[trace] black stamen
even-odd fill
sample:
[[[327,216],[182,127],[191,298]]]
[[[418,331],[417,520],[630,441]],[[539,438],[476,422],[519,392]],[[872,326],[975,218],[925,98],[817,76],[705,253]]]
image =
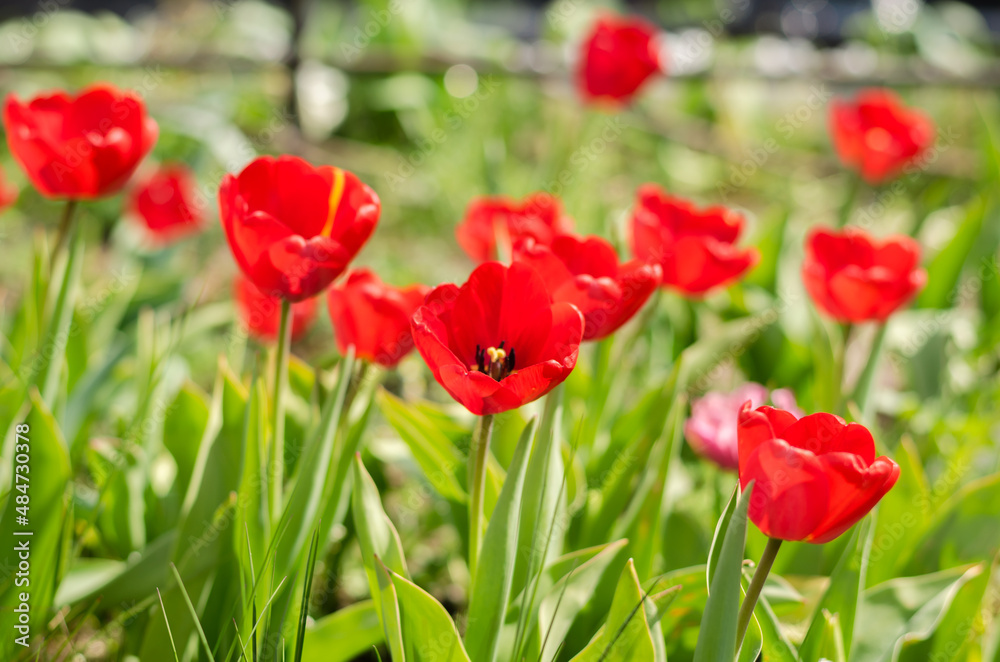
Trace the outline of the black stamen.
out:
[[[498,349],[504,349],[505,341],[506,340],[502,341],[501,341],[498,347]]]
[[[512,347],[509,353],[506,358],[505,365],[508,373],[513,372],[515,364],[515,351]]]

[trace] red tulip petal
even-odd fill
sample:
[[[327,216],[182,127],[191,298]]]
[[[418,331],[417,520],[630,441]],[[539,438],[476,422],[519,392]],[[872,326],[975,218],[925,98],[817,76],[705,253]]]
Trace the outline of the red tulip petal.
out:
[[[778,436],[793,446],[819,455],[841,449],[835,447],[835,443],[843,434],[847,425],[841,417],[827,413],[817,413],[804,416],[793,423],[782,432]],[[849,446],[857,440],[857,434],[855,430],[845,438],[843,443]]]
[[[510,394],[511,400],[503,402],[517,402],[516,407],[535,400],[544,395],[565,379],[571,369],[566,367],[558,361],[551,360],[540,363],[536,363],[514,373],[502,380],[501,384],[504,390]]]
[[[501,413],[519,407],[523,402],[519,394],[515,393],[481,372],[471,372],[459,365],[443,366],[440,372],[440,383],[450,395],[463,405],[473,414],[482,415]]]
[[[725,244],[711,238],[707,239],[689,236],[684,236],[676,242],[676,250],[675,281],[669,283],[690,294],[702,294],[713,288],[722,286],[735,281],[759,261],[759,255],[755,249],[740,249],[730,244]]]
[[[738,420],[738,439],[740,463],[742,476],[745,462],[761,443],[781,437],[787,428],[796,422],[796,416],[790,412],[768,406],[763,406],[753,409],[751,401],[747,401],[740,409]]]
[[[820,462],[813,454],[791,446],[781,438],[760,443],[741,464],[740,481],[743,488],[754,480],[754,488],[749,507],[749,517],[766,536],[787,540],[805,540],[819,525],[825,516],[830,499],[829,481]]]
[[[830,500],[831,510],[809,539],[810,542],[819,544],[831,541],[840,536],[866,515],[896,483],[900,470],[898,465],[886,456],[877,457],[870,467],[863,468],[857,457],[842,453],[835,453],[820,458],[835,488],[836,497]]]

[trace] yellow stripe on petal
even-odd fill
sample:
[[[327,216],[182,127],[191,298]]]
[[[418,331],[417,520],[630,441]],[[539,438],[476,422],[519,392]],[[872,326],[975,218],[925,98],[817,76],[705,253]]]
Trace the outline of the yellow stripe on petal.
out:
[[[321,232],[322,235],[329,237],[332,230],[338,208],[343,195],[345,183],[345,172],[339,168],[333,167],[334,179],[329,202],[329,210],[327,220]]]

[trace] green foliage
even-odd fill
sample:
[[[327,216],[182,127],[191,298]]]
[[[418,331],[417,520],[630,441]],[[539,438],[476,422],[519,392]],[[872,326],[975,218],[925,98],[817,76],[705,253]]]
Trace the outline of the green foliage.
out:
[[[995,91],[961,72],[996,70],[996,53],[977,16],[960,4],[924,5],[909,33],[888,35],[866,11],[852,17],[847,54],[875,49],[878,79],[896,59],[928,80],[899,90],[907,102],[933,116],[939,132],[932,158],[880,187],[859,186],[851,219],[875,235],[909,234],[920,242],[928,281],[911,306],[883,325],[842,326],[824,318],[802,289],[802,239],[813,227],[836,223],[849,185],[831,150],[826,108],[809,105],[813,89],[846,94],[825,77],[841,55],[821,48],[808,55],[825,66],[760,78],[753,70],[772,43],[724,37],[711,3],[658,3],[654,16],[672,40],[693,24],[714,33],[711,69],[653,83],[629,106],[607,111],[583,107],[553,60],[589,26],[594,3],[552,2],[536,15],[545,40],[531,45],[503,28],[473,21],[490,3],[312,3],[299,54],[298,95],[281,65],[295,23],[276,6],[252,1],[188,4],[179,20],[155,13],[138,25],[117,17],[55,11],[20,51],[21,19],[0,24],[3,93],[79,87],[104,78],[140,91],[161,129],[151,161],[190,165],[208,221],[202,234],[168,246],[145,245],[121,196],[78,203],[72,233],[58,252],[52,240],[63,206],[35,192],[7,150],[0,154],[3,176],[22,189],[16,205],[2,212],[0,290],[0,658],[171,661],[529,661],[1000,662],[1000,620],[996,615],[1000,537],[1000,377],[1000,197],[1000,102]],[[541,400],[496,417],[484,495],[485,538],[475,576],[469,573],[468,460],[475,419],[438,388],[415,352],[389,370],[336,348],[322,294],[317,323],[293,344],[285,396],[283,472],[275,472],[273,343],[247,335],[231,302],[233,265],[213,211],[220,179],[258,153],[287,153],[348,168],[376,190],[383,204],[378,229],[357,261],[393,284],[463,282],[472,265],[454,240],[454,229],[473,195],[556,193],[580,234],[600,234],[630,260],[629,223],[636,187],[650,181],[685,199],[737,209],[748,221],[740,244],[758,248],[760,263],[737,283],[692,301],[666,287],[614,336],[583,344],[572,376]],[[750,490],[740,495],[735,476],[697,456],[684,438],[691,402],[746,381],[791,389],[803,411],[832,411],[869,425],[880,453],[900,464],[899,482],[853,531],[826,545],[785,542],[756,606],[742,648],[736,652],[735,623],[766,539],[747,518]],[[24,650],[11,639],[22,587],[16,585],[18,423],[30,426],[31,646]],[[455,92],[462,63],[477,68],[476,88],[466,97]],[[739,82],[713,73],[738,70]]]

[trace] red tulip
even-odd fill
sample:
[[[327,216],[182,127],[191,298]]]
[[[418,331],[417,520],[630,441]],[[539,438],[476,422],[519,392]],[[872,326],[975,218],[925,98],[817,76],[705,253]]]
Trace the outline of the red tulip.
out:
[[[497,242],[499,236],[507,252],[516,240],[529,237],[541,244],[550,244],[555,236],[572,231],[572,220],[564,215],[560,201],[547,193],[540,192],[528,196],[520,203],[504,196],[476,197],[469,203],[464,220],[456,229],[457,241],[470,258],[479,263],[497,258]]]
[[[524,240],[515,247],[514,254],[515,260],[529,264],[542,276],[554,300],[574,304],[584,316],[584,340],[592,340],[606,337],[618,329],[638,311],[658,286],[662,272],[658,265],[635,260],[620,265],[617,254],[609,242],[597,236],[582,238],[570,235],[562,235],[554,239],[550,247],[539,244],[530,239]]]
[[[341,354],[346,354],[350,345],[355,347],[356,356],[389,367],[395,366],[414,346],[409,322],[413,314],[424,302],[424,298],[430,289],[422,284],[403,288],[396,288],[385,284],[373,273],[365,268],[350,272],[344,283],[333,286],[328,292],[328,306],[338,348]]]
[[[661,70],[656,28],[643,19],[605,14],[596,21],[582,48],[577,74],[578,86],[582,95],[589,100],[605,100],[615,104],[627,103],[645,82],[654,74]]]
[[[14,185],[6,181],[3,171],[0,168],[0,213],[1,213],[14,204],[18,197],[19,191]]]
[[[877,242],[861,229],[849,227],[841,231],[815,229],[807,239],[803,275],[806,288],[814,302],[825,313],[841,322],[884,321],[895,311],[910,301],[926,282],[926,273],[919,267],[920,247],[916,241],[906,236],[891,237],[882,242]]]
[[[196,190],[193,176],[184,165],[165,165],[144,180],[131,191],[129,203],[133,216],[140,221],[156,241],[166,243],[201,229],[203,213],[195,198]]]
[[[824,543],[837,538],[865,516],[893,486],[898,478],[900,469],[894,461],[885,456],[876,457],[873,438],[867,428],[855,423],[848,424],[838,416],[819,412],[799,419],[789,412],[765,406],[752,410],[748,401],[740,412],[738,435],[740,484],[744,490],[752,480],[755,484],[749,507],[749,517],[766,536],[785,540]]]
[[[103,83],[87,88],[74,98],[61,91],[46,96],[37,96],[25,105],[13,94],[8,96],[4,107],[3,120],[10,150],[33,184],[42,194],[50,198],[93,199],[113,194],[122,188],[156,141],[158,130],[156,122],[148,116],[143,100],[133,92],[120,90],[109,84]]]
[[[376,194],[352,173],[332,166],[313,166],[296,156],[261,157],[250,163],[238,176],[229,174],[223,179],[219,193],[221,220],[234,256],[242,271],[260,290],[279,293],[285,299],[299,301],[313,296],[323,290],[343,272],[373,232],[380,212],[380,203]]]
[[[276,339],[279,332],[281,312],[281,298],[277,296],[270,296],[260,290],[241,273],[234,280],[234,296],[244,324],[252,335],[259,339],[269,341]],[[316,317],[317,299],[311,298],[292,304],[291,338],[296,339],[308,329]]]
[[[524,264],[514,263],[509,267],[496,262],[488,262],[476,268],[463,286],[444,284],[431,291],[412,319],[412,328],[415,344],[441,386],[472,413],[479,415],[495,414],[517,408],[542,396],[563,381],[575,366],[583,331],[583,316],[573,305],[563,302],[553,303],[542,279],[534,269]]]
[[[934,141],[935,129],[932,121],[920,111],[906,108],[893,92],[883,89],[871,89],[860,92],[853,101],[832,101],[830,115],[830,130],[836,151],[845,165],[858,171],[869,184],[879,184],[898,175],[910,164],[917,160]]]
[[[690,295],[699,296],[714,288],[731,283],[742,276],[758,262],[759,255],[755,248],[740,249],[735,244],[743,229],[743,217],[737,213],[720,206],[698,209],[691,202],[670,195],[655,185],[647,184],[639,188],[632,218],[632,248],[635,256],[648,262],[659,263],[663,271],[662,284]]]

